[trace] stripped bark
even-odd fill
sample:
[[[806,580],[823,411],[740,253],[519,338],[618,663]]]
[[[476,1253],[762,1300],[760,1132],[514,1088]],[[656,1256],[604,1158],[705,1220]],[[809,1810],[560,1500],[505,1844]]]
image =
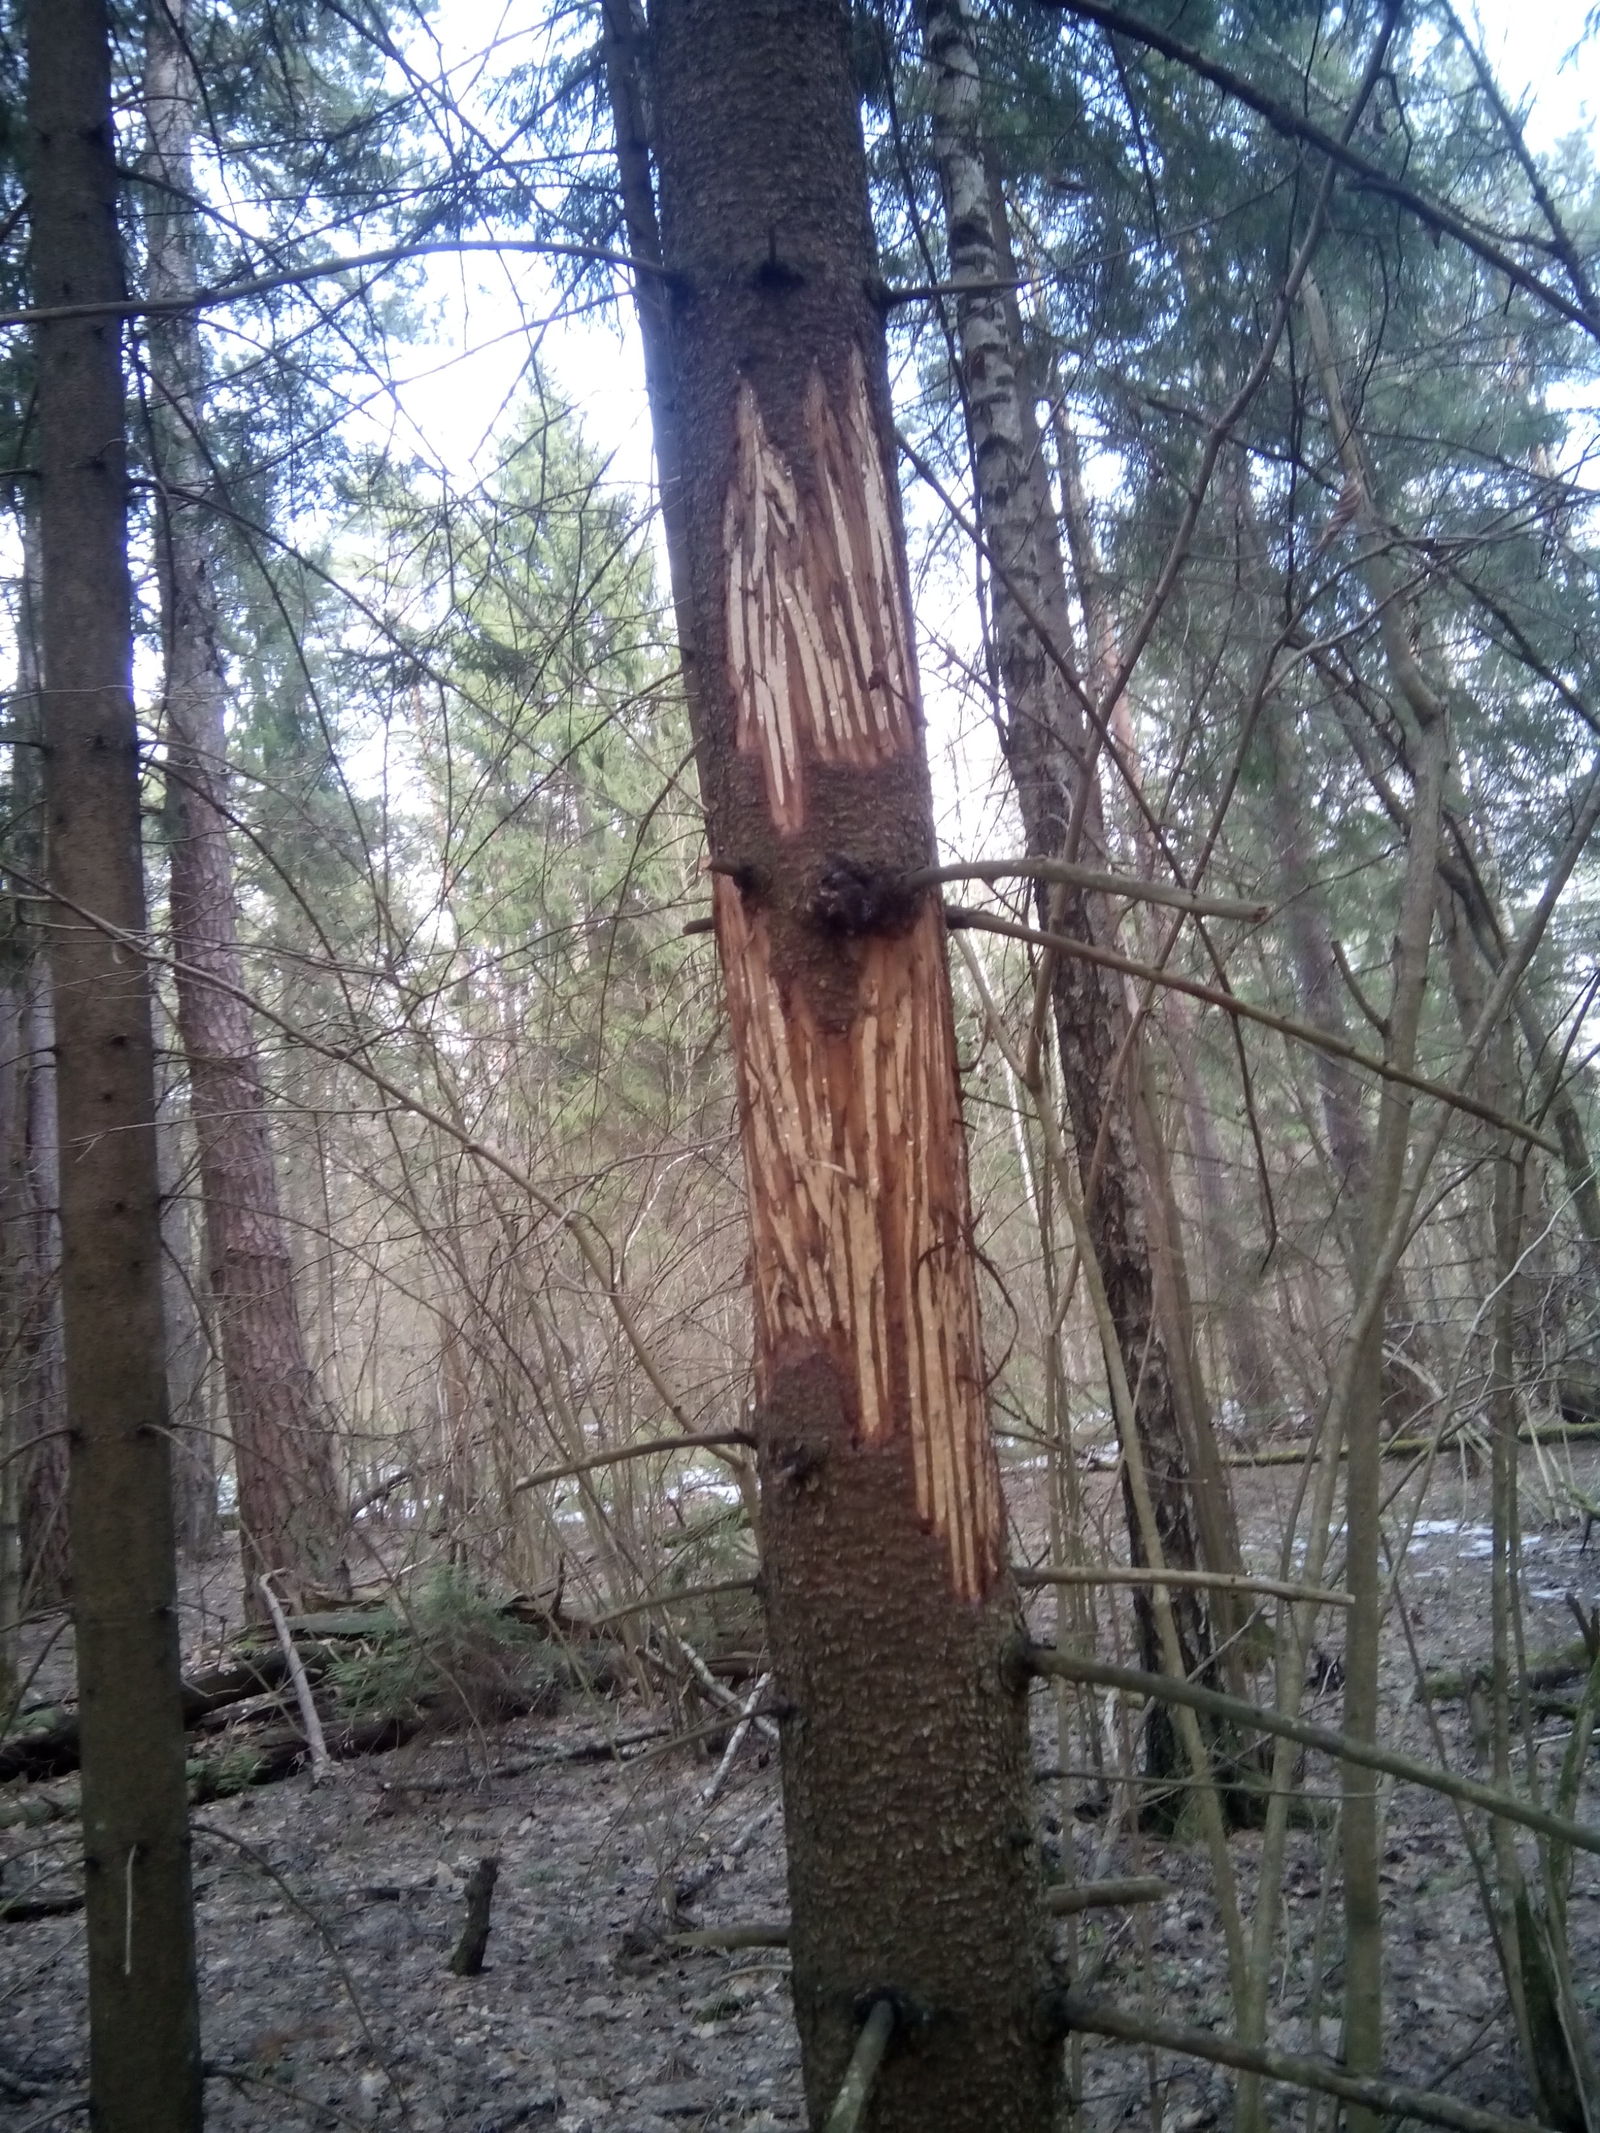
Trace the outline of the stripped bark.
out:
[[[307,1356],[242,971],[226,802],[225,677],[216,571],[206,513],[212,477],[202,438],[204,365],[194,314],[175,311],[150,327],[155,441],[163,508],[157,550],[166,661],[167,812],[171,846],[170,898],[179,1028],[189,1075],[210,1268],[236,1464],[247,1611],[260,1616],[259,1576],[283,1573],[295,1601],[324,1576],[337,1550],[339,1514],[330,1420]],[[145,92],[151,185],[146,213],[150,299],[161,303],[184,296],[195,286],[191,139],[197,86],[184,35],[185,0],[165,0],[148,15]]]
[[[875,2128],[1031,2129],[1053,2123],[1059,2074],[1048,2023],[1046,1936],[1033,1836],[1016,1594],[1006,1569],[999,1473],[988,1433],[951,1001],[939,904],[902,880],[934,857],[932,814],[890,436],[886,366],[844,9],[828,0],[658,0],[652,22],[662,256],[672,291],[669,404],[651,391],[664,481],[675,469],[673,575],[708,826],[750,1191],[763,1576],[781,1718],[795,2000],[808,2104],[820,2122],[849,2064],[863,2005],[887,1992],[916,2014],[885,2061],[872,2101]]]

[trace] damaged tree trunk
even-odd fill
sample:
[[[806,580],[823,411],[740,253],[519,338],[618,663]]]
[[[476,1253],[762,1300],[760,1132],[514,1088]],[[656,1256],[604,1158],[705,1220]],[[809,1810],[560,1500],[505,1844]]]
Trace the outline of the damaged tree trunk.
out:
[[[1049,2016],[1046,1926],[1033,1832],[1019,1607],[1005,1564],[1003,1503],[988,1422],[944,927],[937,899],[897,885],[934,856],[934,833],[890,429],[884,343],[844,8],[830,0],[659,0],[653,12],[654,104],[677,428],[660,457],[676,474],[674,579],[708,822],[717,939],[726,981],[750,1196],[764,1580],[782,1719],[795,2001],[812,2122],[827,2114],[868,2003],[891,1995],[898,2029],[872,2099],[877,2133],[1040,2133],[1053,2123],[1060,2076]]]

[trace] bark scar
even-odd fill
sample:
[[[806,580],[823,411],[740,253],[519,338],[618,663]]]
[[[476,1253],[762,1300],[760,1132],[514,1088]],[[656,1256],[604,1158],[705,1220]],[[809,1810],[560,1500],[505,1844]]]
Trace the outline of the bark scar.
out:
[[[753,386],[742,381],[735,409],[735,453],[723,514],[726,646],[736,706],[736,747],[761,762],[771,817],[780,834],[793,835],[805,821],[805,773],[808,762],[871,769],[898,759],[913,747],[919,708],[909,615],[900,574],[895,513],[863,363],[855,352],[842,389],[831,396],[816,373],[806,396],[807,467],[803,479],[770,441]]]

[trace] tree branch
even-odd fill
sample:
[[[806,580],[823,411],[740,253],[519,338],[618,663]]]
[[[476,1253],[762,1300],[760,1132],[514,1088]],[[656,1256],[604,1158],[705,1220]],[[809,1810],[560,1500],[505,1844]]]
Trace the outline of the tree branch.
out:
[[[1232,993],[1067,936],[1042,930],[969,907],[946,907],[947,925],[995,933],[1092,962],[1143,982],[1164,985],[1299,1042],[1303,1042],[1385,1080],[1392,1081],[1481,1120],[1553,1155],[1561,1153],[1556,1143],[1534,1129],[1449,1086],[1395,1067],[1332,1033],[1252,1005]]]
[[[1158,53],[1193,72],[1251,110],[1282,135],[1312,146],[1365,186],[1384,193],[1432,229],[1451,237],[1518,287],[1600,341],[1600,314],[1567,296],[1517,260],[1494,239],[1445,204],[1424,195],[1301,112],[1262,91],[1236,70],[1204,56],[1199,50],[1109,0],[1046,0],[1046,4]]]
[[[1535,2121],[1515,2119],[1446,2097],[1435,2090],[1419,2091],[1385,2079],[1350,2076],[1326,2059],[1249,2047],[1230,2037],[1125,2012],[1082,1993],[1067,1992],[1060,2009],[1068,2028],[1149,2046],[1329,2095],[1401,2119],[1411,2118],[1464,2133],[1548,2133]]]
[[[641,275],[665,276],[662,266],[602,247],[515,238],[462,239],[452,238],[420,241],[314,262],[301,268],[286,268],[233,283],[222,283],[165,299],[134,298],[46,307],[29,307],[0,313],[0,328],[19,328],[62,321],[101,317],[129,318],[160,317],[206,309],[343,274],[388,266],[428,256],[481,252],[530,254],[614,265]]]
[[[642,1441],[594,1454],[577,1461],[541,1469],[512,1483],[510,1493],[516,1494],[538,1486],[637,1458],[701,1448],[716,1449],[729,1445],[750,1446],[754,1440],[747,1431],[734,1430],[724,1432],[678,1435]]]
[[[1098,870],[1048,856],[1030,855],[1014,859],[973,861],[920,869],[904,878],[903,886],[907,891],[949,883],[976,880],[992,883],[1010,879],[1041,880],[1192,913],[1250,924],[1262,924],[1273,914],[1271,905],[1200,895],[1176,886],[1110,871]]]
[[[1184,1707],[1247,1731],[1255,1730],[1286,1739],[1341,1762],[1358,1764],[1441,1794],[1591,1854],[1600,1855],[1600,1829],[1559,1817],[1496,1789],[1415,1758],[1369,1743],[1352,1741],[1338,1733],[1202,1687],[1192,1682],[1112,1665],[1045,1647],[1032,1647],[1028,1661],[1035,1671],[1077,1683],[1116,1689]]]

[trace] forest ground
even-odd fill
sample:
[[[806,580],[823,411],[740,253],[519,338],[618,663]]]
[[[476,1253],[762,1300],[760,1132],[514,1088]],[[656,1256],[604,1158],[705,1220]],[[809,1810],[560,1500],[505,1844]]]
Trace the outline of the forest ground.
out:
[[[563,1751],[640,1728],[656,1713],[629,1701],[570,1699],[560,1713],[438,1736],[342,1766],[318,1788],[302,1775],[197,1810],[194,1849],[211,2128],[352,2126],[503,2133],[521,2125],[564,2133],[768,2133],[804,2123],[782,1950],[676,1954],[661,1945],[672,1889],[702,1884],[677,1916],[682,1929],[785,1915],[777,1768],[752,1740],[709,1813],[698,1798],[712,1767],[701,1748],[645,1742],[625,1760],[556,1760]],[[1522,2116],[1532,2114],[1455,1809],[1438,1797],[1400,1786],[1389,1793],[1386,1866],[1391,2075]],[[1198,1840],[1119,1833],[1108,1849],[1103,1818],[1071,1813],[1079,1875],[1158,1873],[1173,1891],[1167,1901],[1075,1923],[1082,1947],[1112,1936],[1097,1991],[1169,2021],[1232,2027],[1207,1858]],[[81,1914],[0,1924],[0,2129],[67,2123],[86,2073]],[[1406,1596],[1420,1656],[1432,1667],[1484,1658],[1488,1632],[1487,1484],[1445,1467],[1434,1477],[1407,1563]],[[1228,2088],[1215,2070],[1085,2038],[1072,2070],[1085,2128],[1161,2124],[1170,2133],[1229,2124]],[[1325,1832],[1295,1833],[1283,1912],[1293,1956],[1272,2017],[1272,2042],[1285,2051],[1336,2050],[1338,1899],[1324,1884]],[[1533,1655],[1573,1640],[1565,1594],[1600,1605],[1600,1542],[1583,1552],[1580,1526],[1556,1518],[1530,1453],[1523,1474],[1526,1646]],[[70,1885],[77,1834],[71,1822],[0,1832],[0,1894]],[[1283,1467],[1236,1474],[1247,1562],[1270,1574],[1296,1472]],[[464,1923],[464,1875],[487,1854],[501,1863],[485,1972],[459,1979],[445,1967]],[[1600,1859],[1579,1856],[1570,1906],[1579,1995],[1600,2020]],[[1392,1622],[1386,1669],[1390,1745],[1432,1753],[1405,1643]],[[214,1652],[234,1568],[221,1557],[188,1585],[194,1646]],[[1485,1777],[1461,1704],[1438,1709],[1453,1767]],[[1037,1479],[1017,1476],[1012,1495],[1024,1546],[1040,1527]],[[1039,1689],[1035,1725],[1040,1768],[1058,1761],[1052,1692]],[[1115,1530],[1114,1483],[1087,1477],[1090,1517]],[[1231,1840],[1243,1901],[1250,1902],[1258,1837]],[[1334,1792],[1333,1768],[1312,1757],[1299,1779],[1306,1798]],[[1307,1967],[1322,1946],[1324,2021],[1313,2020]],[[1277,2122],[1304,2124],[1304,2098],[1272,2091]],[[1600,1455],[1574,1453],[1579,1485],[1600,1494]],[[1308,1701],[1307,1715],[1337,1726],[1337,1690]],[[1564,1727],[1541,1719],[1548,1783]],[[1597,1819],[1594,1757],[1580,1815]],[[1048,1830],[1064,1788],[1043,1785]]]

